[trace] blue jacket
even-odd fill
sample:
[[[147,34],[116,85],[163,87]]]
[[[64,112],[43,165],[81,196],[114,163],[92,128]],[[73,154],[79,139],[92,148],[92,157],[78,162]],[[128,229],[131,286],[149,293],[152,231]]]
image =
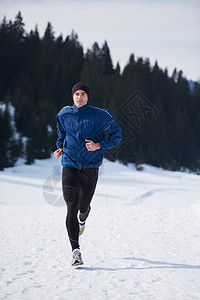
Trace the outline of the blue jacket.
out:
[[[57,123],[57,130],[58,138],[56,144],[58,148],[63,148],[62,161],[62,167],[88,168],[97,168],[102,164],[104,153],[104,149],[115,147],[120,143],[122,136],[120,128],[110,111],[106,109],[103,109],[91,106],[88,103],[78,109],[75,105],[63,107],[56,117]],[[87,151],[85,139],[91,140],[96,143],[100,143],[101,148],[95,151]],[[105,132],[107,133],[105,137]]]

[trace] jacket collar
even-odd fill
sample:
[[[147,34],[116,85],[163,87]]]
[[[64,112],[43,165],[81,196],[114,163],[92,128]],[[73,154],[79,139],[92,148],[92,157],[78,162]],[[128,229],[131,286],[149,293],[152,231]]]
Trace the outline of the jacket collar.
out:
[[[89,106],[89,102],[86,102],[88,103],[83,106],[79,108],[77,107],[73,104],[73,108],[74,112],[78,112],[80,114],[84,113],[88,108]]]

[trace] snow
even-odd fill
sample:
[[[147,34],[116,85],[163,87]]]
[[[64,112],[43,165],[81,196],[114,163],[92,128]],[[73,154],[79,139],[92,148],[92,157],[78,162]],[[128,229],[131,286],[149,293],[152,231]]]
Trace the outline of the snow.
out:
[[[19,140],[20,136],[20,135],[17,131],[15,121],[15,107],[11,104],[13,103],[9,102],[6,105],[5,103],[0,101],[0,113],[1,115],[5,114],[7,108],[8,110],[10,121],[10,125],[13,131],[13,136],[14,140]]]
[[[0,299],[18,300],[29,299],[39,300],[50,299],[56,300],[77,299],[83,300],[94,299],[139,299],[143,300],[200,299],[200,237],[199,233],[200,219],[200,192],[199,175],[168,171],[145,165],[143,171],[136,171],[134,164],[125,166],[117,162],[110,162],[105,159],[100,171],[98,184],[92,204],[92,210],[87,222],[86,230],[80,238],[81,249],[84,265],[76,269],[70,266],[71,258],[71,251],[66,232],[65,224],[66,208],[62,198],[61,185],[61,171],[60,160],[52,159],[37,160],[34,165],[24,165],[24,161],[20,158],[15,167],[6,169],[0,173],[0,184],[1,188],[0,209],[1,240]]]
[[[1,101],[0,102],[0,107],[1,113],[4,113],[6,109],[6,104]]]

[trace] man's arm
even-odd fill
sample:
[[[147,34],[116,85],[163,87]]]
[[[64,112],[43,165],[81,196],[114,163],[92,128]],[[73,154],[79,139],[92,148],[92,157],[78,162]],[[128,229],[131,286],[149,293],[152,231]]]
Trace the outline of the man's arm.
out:
[[[57,158],[61,157],[60,156],[63,152],[63,144],[66,134],[63,128],[62,127],[58,116],[56,117],[57,125],[57,133],[58,137],[56,145],[58,149],[55,151],[54,152],[54,156]]]
[[[113,118],[108,126],[104,131],[105,131],[107,136],[106,136],[101,140],[99,144],[102,149],[107,149],[115,147],[119,144],[122,139],[122,134],[119,126],[115,119]]]
[[[57,142],[56,144],[57,148],[63,148],[63,144],[66,134],[65,130],[64,130],[60,121],[59,116],[56,117],[57,125],[57,136],[58,134]]]

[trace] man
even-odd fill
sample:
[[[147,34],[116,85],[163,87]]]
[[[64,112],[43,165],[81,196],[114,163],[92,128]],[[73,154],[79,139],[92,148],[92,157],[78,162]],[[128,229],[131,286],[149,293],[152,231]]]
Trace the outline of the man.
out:
[[[79,243],[79,237],[83,232],[85,228],[85,223],[90,211],[90,204],[95,191],[98,177],[98,170],[103,161],[104,149],[115,147],[120,143],[122,136],[120,128],[111,113],[106,109],[101,109],[96,107],[90,106],[88,101],[90,92],[89,87],[81,82],[77,82],[72,89],[72,97],[74,102],[73,106],[66,106],[57,114],[57,132],[58,136],[57,143],[57,149],[54,153],[55,157],[59,158],[62,153],[62,182],[63,196],[67,206],[66,226],[73,253],[72,266],[83,264]]]

